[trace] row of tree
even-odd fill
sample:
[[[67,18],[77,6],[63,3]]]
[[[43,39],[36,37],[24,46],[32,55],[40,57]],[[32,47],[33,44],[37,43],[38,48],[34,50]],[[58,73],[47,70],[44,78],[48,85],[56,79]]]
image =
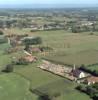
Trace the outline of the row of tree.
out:
[[[98,31],[98,26],[97,28],[95,24],[92,24],[92,26],[84,26],[76,25],[72,25],[71,29],[73,33],[86,32],[93,32]]]
[[[80,70],[82,70],[95,76],[98,76],[98,71],[96,70],[91,70],[93,69],[89,67],[91,67],[91,65],[86,66],[82,64],[80,68]],[[95,65],[98,65],[98,64],[93,64],[92,67]]]
[[[94,99],[92,100],[98,100],[98,83],[88,86],[83,85],[79,85],[76,89],[80,90],[81,92],[85,92],[87,94],[92,98]]]
[[[23,39],[23,44],[26,45],[37,45],[42,43],[42,39],[39,37],[30,37],[32,38],[27,38]]]

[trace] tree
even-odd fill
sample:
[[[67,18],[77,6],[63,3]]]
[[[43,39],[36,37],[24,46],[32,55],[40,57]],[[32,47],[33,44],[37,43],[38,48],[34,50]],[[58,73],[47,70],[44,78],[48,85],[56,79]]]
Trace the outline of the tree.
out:
[[[41,96],[40,95],[39,100],[52,100],[52,98],[47,94]]]
[[[5,24],[6,24],[6,28],[11,28],[12,22],[10,21],[6,21]]]
[[[97,89],[98,91],[98,83],[96,83],[92,85],[92,87]]]
[[[16,65],[28,65],[28,63],[24,58],[20,58],[16,63]]]
[[[24,51],[25,50],[29,52],[30,50],[30,45],[25,45]]]
[[[26,38],[23,40],[23,44],[28,45],[37,45],[42,43],[42,39],[39,37],[32,37],[30,38]]]
[[[6,67],[4,71],[5,72],[10,73],[8,72],[13,72],[14,68],[12,64],[8,64],[7,66],[6,64]]]
[[[92,25],[92,30],[93,32],[96,31],[96,24],[94,22]]]
[[[4,33],[4,32],[0,30],[0,35],[3,35]]]
[[[82,92],[86,92],[86,87],[82,85],[80,85],[76,87],[76,89],[82,91]]]
[[[80,68],[85,68],[85,65],[83,64],[81,64]]]
[[[0,21],[0,28],[3,28],[4,27],[4,23],[1,19]]]
[[[0,36],[0,44],[5,43],[9,42],[8,41],[6,37],[2,36]]]
[[[98,100],[98,93],[94,95],[93,100]]]
[[[72,28],[72,33],[76,33],[81,32],[81,27],[79,26],[72,26],[71,30]]]

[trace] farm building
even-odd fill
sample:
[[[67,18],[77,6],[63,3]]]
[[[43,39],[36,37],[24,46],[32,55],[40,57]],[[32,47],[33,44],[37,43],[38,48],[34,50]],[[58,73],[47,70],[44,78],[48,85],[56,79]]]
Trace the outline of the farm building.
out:
[[[69,74],[71,71],[73,69],[66,66],[57,64],[44,60],[43,59],[43,64],[42,64],[39,66],[38,67],[46,71],[48,71],[54,73],[54,74],[62,76],[67,78],[71,80],[74,80],[73,77],[69,76]]]
[[[89,85],[93,84],[98,83],[98,77],[92,76],[90,77],[89,77],[84,81]]]
[[[71,75],[77,79],[80,79],[85,77],[85,73],[78,69],[74,69],[71,71]]]
[[[31,48],[31,52],[41,52],[40,48],[36,47],[32,47],[34,48]]]
[[[24,61],[25,60],[30,63],[34,62],[38,59],[34,56],[28,55],[24,57]]]

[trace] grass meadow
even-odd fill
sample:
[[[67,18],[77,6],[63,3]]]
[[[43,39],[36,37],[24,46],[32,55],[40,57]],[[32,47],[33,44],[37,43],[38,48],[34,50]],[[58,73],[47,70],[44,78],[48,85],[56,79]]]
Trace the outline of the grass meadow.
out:
[[[22,65],[18,66],[14,66],[14,72],[10,74],[7,74],[1,73],[0,78],[0,100],[39,100],[38,95],[31,93],[29,89],[35,90],[36,89],[41,91],[41,92],[45,91],[48,93],[61,92],[61,95],[56,99],[59,100],[91,100],[88,96],[84,94],[79,92],[80,91],[75,90],[75,88],[77,84],[71,82],[66,79],[60,77],[52,74],[48,72],[42,70],[36,67],[41,63],[40,59],[38,62],[34,63],[24,66]],[[38,54],[36,55],[40,58],[44,58],[43,57],[57,62],[59,63],[72,65],[75,64],[78,66],[79,66],[82,64],[86,64],[86,65],[90,64],[97,63],[98,55],[98,36],[96,35],[90,35],[87,33],[83,34],[78,33],[74,33],[66,32],[65,30],[51,31],[46,31],[30,32],[30,29],[25,29],[21,30],[17,29],[13,29],[9,30],[5,30],[5,33],[11,34],[9,33],[18,34],[28,34],[31,36],[39,36],[41,37],[43,41],[42,46],[48,46],[54,49],[48,52],[48,54],[42,55]],[[23,51],[15,52],[17,53],[8,54],[4,54],[4,50],[10,46],[7,44],[1,44],[0,47],[0,69],[2,69],[4,68],[6,64],[10,63],[12,59],[12,57],[17,56],[21,56]]]

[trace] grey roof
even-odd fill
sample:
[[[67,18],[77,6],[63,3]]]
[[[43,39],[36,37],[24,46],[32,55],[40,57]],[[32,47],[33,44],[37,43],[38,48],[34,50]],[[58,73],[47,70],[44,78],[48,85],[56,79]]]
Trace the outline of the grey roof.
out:
[[[80,69],[74,69],[76,70],[72,70],[72,72],[73,76],[78,77],[79,77],[79,76],[82,71],[78,70]]]

